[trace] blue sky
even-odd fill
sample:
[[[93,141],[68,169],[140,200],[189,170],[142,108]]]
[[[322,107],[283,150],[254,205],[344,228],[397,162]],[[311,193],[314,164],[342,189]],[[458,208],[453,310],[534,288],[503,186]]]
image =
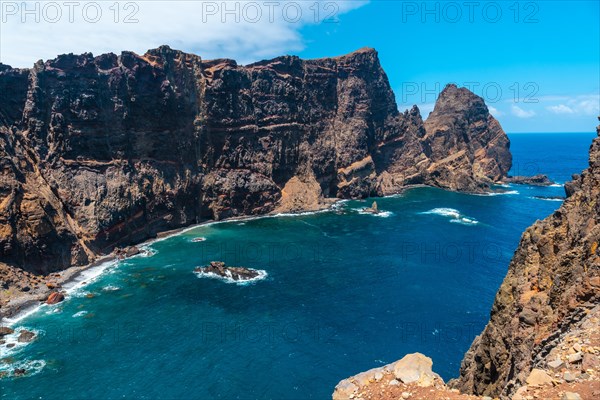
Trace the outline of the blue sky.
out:
[[[90,51],[96,54],[111,51],[132,50],[140,53],[163,44],[200,55],[205,58],[228,57],[246,63],[283,54],[296,54],[307,59],[344,54],[365,46],[376,48],[395,92],[400,110],[418,104],[425,118],[431,110],[437,94],[449,81],[468,87],[484,98],[507,132],[544,132],[593,131],[600,108],[600,1],[421,1],[355,0],[331,1],[323,0],[283,1],[269,7],[266,1],[201,1],[100,1],[100,18],[88,1],[80,1],[78,9],[69,10],[59,1],[54,9],[45,2],[13,2],[2,0],[0,4],[0,61],[14,66],[29,67],[37,60],[52,58],[61,53]],[[328,14],[334,14],[333,20],[323,21]]]
[[[444,86],[448,82],[470,85],[475,93],[484,97],[507,132],[590,131],[595,127],[600,106],[600,1],[563,2],[555,1],[518,2],[520,14],[515,14],[515,2],[480,2],[481,8],[472,8],[473,14],[464,6],[461,19],[453,5],[461,2],[437,2],[428,3],[425,10],[421,2],[373,1],[360,8],[340,17],[340,23],[309,26],[303,31],[308,46],[300,55],[308,57],[318,57],[326,54],[346,52],[361,46],[375,47],[387,72],[401,109],[417,103],[425,117],[433,106],[436,88]],[[503,11],[499,19],[493,13],[498,9]],[[484,10],[484,4],[495,3],[500,8],[490,5]]]

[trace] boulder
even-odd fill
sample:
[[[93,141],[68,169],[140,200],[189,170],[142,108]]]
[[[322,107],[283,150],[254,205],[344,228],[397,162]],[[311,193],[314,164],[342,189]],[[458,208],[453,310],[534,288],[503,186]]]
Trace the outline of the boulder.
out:
[[[10,328],[6,327],[0,327],[0,337],[14,333],[14,330]]]
[[[21,330],[17,340],[21,343],[26,343],[30,342],[35,338],[35,334],[34,333],[27,330]]]
[[[577,393],[571,392],[565,392],[561,398],[561,400],[582,400],[581,396]]]
[[[577,352],[569,355],[568,358],[569,363],[576,363],[581,361],[582,359],[582,354],[581,352]]]
[[[563,379],[567,382],[569,383],[574,381],[576,380],[576,376],[571,372],[570,371],[566,371],[563,375]]]
[[[552,382],[552,379],[545,371],[540,369],[534,368],[526,380],[528,386],[541,386],[553,383]]]
[[[346,379],[339,382],[334,391],[333,396],[332,395],[333,400],[346,400],[351,398],[351,396],[354,397],[354,395],[358,389],[356,385],[347,379]]]
[[[556,359],[556,360],[548,362],[547,365],[549,368],[555,371],[560,370],[560,369],[564,364],[562,360],[558,359]]]
[[[394,374],[396,378],[406,384],[415,383],[420,386],[428,387],[433,385],[436,379],[442,380],[437,374],[432,371],[432,367],[433,363],[431,359],[419,353],[413,353],[406,356],[394,364]]]
[[[127,246],[129,247],[121,248],[117,248],[114,253],[120,259],[122,259],[130,257],[137,255],[141,253],[141,250],[136,246]]]
[[[375,214],[379,214],[380,212],[380,210],[378,208],[377,202],[375,201],[371,204],[373,205],[369,208],[363,208],[363,211],[368,213]]]
[[[56,304],[63,301],[65,297],[61,292],[51,292],[46,301],[46,304],[53,305],[51,304]]]

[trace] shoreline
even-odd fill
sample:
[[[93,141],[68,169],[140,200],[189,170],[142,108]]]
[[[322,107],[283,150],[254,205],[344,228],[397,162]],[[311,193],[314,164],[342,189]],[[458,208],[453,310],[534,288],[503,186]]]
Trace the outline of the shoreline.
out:
[[[55,289],[48,288],[45,284],[39,288],[30,292],[20,292],[14,296],[10,296],[7,304],[0,309],[0,326],[12,326],[33,313],[43,305],[49,294],[53,291],[69,291],[79,286],[83,286],[92,280],[102,275],[107,268],[119,260],[114,251],[112,253],[102,256],[90,263],[83,266],[72,266],[61,271],[49,274],[45,277],[53,276],[56,283],[61,286]],[[174,229],[157,233],[154,237],[132,245],[139,248],[149,246],[157,242],[162,241],[200,227],[215,224],[242,221],[263,218],[293,216],[297,216],[309,213],[327,212],[336,204],[347,199],[330,199],[332,202],[323,208],[291,212],[273,212],[261,215],[248,215],[231,217],[220,220],[208,220]],[[104,266],[99,272],[88,280],[78,281],[79,278],[89,271]]]
[[[12,326],[37,310],[45,301],[50,293],[59,289],[67,292],[75,287],[89,283],[85,280],[81,281],[76,280],[86,272],[105,265],[97,274],[87,280],[91,280],[102,275],[105,269],[119,260],[114,251],[112,253],[100,257],[96,260],[84,266],[72,266],[59,272],[53,273],[45,277],[53,276],[56,283],[61,286],[56,289],[50,289],[45,285],[31,292],[20,292],[15,297],[9,296],[7,304],[0,309],[0,326]],[[320,208],[285,212],[272,212],[261,215],[247,215],[231,217],[220,220],[208,220],[174,229],[157,233],[155,237],[147,239],[131,246],[140,247],[150,246],[155,243],[203,226],[208,226],[214,224],[244,221],[263,218],[286,217],[292,217],[330,211],[338,204],[353,199],[325,198],[329,203]],[[432,188],[454,192],[450,190],[422,184],[406,185],[396,193],[371,198],[380,198],[395,197],[416,188]],[[469,195],[483,195],[479,193],[459,192]],[[495,193],[491,190],[488,194]]]

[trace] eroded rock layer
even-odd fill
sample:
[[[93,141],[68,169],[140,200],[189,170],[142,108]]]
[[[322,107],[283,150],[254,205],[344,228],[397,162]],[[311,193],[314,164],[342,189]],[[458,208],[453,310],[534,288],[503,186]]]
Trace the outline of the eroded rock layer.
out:
[[[479,96],[451,85],[444,90],[429,121],[424,125],[417,107],[400,114],[375,50],[365,48],[341,57],[313,60],[286,56],[241,67],[231,60],[207,60],[162,46],[141,56],[126,51],[119,55],[63,55],[26,70],[0,66],[0,262],[43,274],[70,266],[85,264],[117,247],[141,241],[163,231],[205,220],[289,210],[312,209],[328,204],[325,198],[351,198],[396,193],[409,184],[427,184],[455,190],[480,191],[506,174],[511,164],[508,139]]]

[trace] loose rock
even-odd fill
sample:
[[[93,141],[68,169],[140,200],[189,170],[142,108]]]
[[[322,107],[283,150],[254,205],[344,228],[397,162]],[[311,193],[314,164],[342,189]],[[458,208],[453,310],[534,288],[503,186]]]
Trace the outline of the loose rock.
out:
[[[552,382],[552,378],[543,370],[534,368],[531,372],[529,376],[526,381],[529,386],[541,386],[553,383]]]
[[[577,352],[568,356],[568,361],[571,363],[576,363],[582,360],[582,354],[581,352]]]

